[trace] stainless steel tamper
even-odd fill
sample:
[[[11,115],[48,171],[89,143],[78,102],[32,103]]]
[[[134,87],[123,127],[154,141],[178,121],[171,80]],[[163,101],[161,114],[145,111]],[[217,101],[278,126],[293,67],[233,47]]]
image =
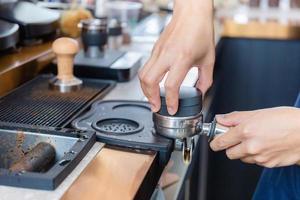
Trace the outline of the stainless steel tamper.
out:
[[[163,88],[161,88],[161,108],[159,112],[153,114],[153,118],[154,126],[156,133],[162,136],[169,138],[175,139],[177,142],[180,141],[183,155],[183,159],[185,163],[190,163],[192,158],[192,154],[194,149],[194,136],[199,135],[207,135],[210,142],[216,135],[224,133],[228,130],[228,127],[225,127],[219,124],[214,120],[210,123],[204,123],[203,119],[202,106],[202,96],[201,91],[196,88],[192,87],[187,87],[181,86],[179,93],[179,105],[178,110],[176,114],[171,116],[168,112],[167,109],[165,92]]]
[[[105,46],[107,45],[108,39],[108,31],[107,18],[103,18],[101,19],[86,19],[81,21],[78,26],[81,30],[81,38],[83,46],[85,57],[92,58],[97,58],[102,57],[104,56]]]
[[[58,70],[57,76],[50,80],[49,85],[51,89],[59,90],[59,91],[63,93],[73,91],[80,89],[81,85],[82,85],[82,81],[74,76],[73,73],[73,63],[74,57],[79,50],[79,45],[77,41],[71,38],[63,37],[54,41],[52,45],[52,49],[55,54],[57,58],[57,72]]]

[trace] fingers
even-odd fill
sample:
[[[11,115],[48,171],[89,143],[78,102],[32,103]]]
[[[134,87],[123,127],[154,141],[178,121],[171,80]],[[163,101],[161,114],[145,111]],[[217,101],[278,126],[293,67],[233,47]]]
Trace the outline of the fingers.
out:
[[[211,87],[213,80],[213,64],[209,65],[211,66],[200,66],[198,67],[198,71],[199,77],[197,83],[197,88],[202,92],[203,96],[204,96],[207,90]]]
[[[169,25],[168,25],[161,35],[159,39],[156,43],[152,51],[151,56],[144,66],[143,66],[139,72],[139,78],[141,83],[141,87],[143,91],[143,92],[148,99],[150,104],[151,104],[151,108],[153,112],[157,112],[160,108],[159,86],[158,86],[160,81],[163,77],[166,71],[167,71],[168,66],[166,63],[163,67],[158,65],[163,65],[162,60],[161,51],[162,53],[162,46],[171,32],[173,31],[172,25],[170,24],[175,23],[171,21]],[[154,75],[153,76],[152,71],[156,71],[157,72],[158,73]],[[158,71],[160,67],[161,67],[161,71],[159,73]],[[150,85],[150,88],[148,88],[148,85]]]
[[[216,137],[210,144],[210,148],[211,147],[213,151],[220,151],[228,148],[238,144],[241,143],[242,139],[241,133],[240,135],[237,127],[232,127],[225,133]]]
[[[157,54],[159,53],[155,53],[153,52],[151,56],[144,65],[139,71],[139,77],[141,81],[142,81],[142,80],[146,75],[146,74],[152,66],[153,64],[156,60],[158,56]]]
[[[172,21],[169,23],[161,34],[159,38],[155,44],[152,50],[151,55],[151,56],[146,63],[142,68],[140,71],[140,72],[142,76],[145,75],[152,66],[157,60],[161,53],[164,47],[164,45],[168,38],[172,33],[174,30],[174,20],[170,20]]]
[[[160,104],[160,100],[158,99],[157,101],[157,97],[158,96],[154,97],[154,100],[150,99],[149,93],[147,90],[147,83],[151,81],[152,80],[147,80],[148,78],[147,79],[148,74],[147,73],[151,68],[155,62],[158,56],[158,50],[154,50],[150,58],[143,67],[144,68],[141,68],[138,75],[139,75],[140,82],[142,90],[144,94],[149,100],[149,102],[151,106],[151,108],[153,112],[157,112],[159,110]],[[151,102],[150,100],[154,101],[155,102]]]
[[[242,161],[246,163],[252,164],[256,163],[253,156],[249,156],[247,157],[241,158],[241,162]]]
[[[246,163],[253,164],[261,164],[261,162],[264,162],[264,157],[260,156],[255,155],[257,154],[251,154],[253,153],[249,152],[249,148],[247,144],[248,143],[243,142],[226,150],[226,154],[228,158],[232,160],[236,159],[240,159],[242,161]]]
[[[279,164],[278,163],[276,160],[270,159],[267,157],[260,155],[248,155],[250,156],[246,156],[242,158],[241,157],[241,161],[245,162],[246,163],[252,164],[256,164],[261,166],[271,168],[272,168]]]
[[[266,167],[274,167],[279,164],[283,166],[284,166],[284,163],[279,163],[278,160],[284,160],[289,162],[287,163],[290,163],[286,157],[283,159],[274,158],[269,154],[264,153],[260,151],[259,145],[249,142],[246,141],[239,144],[235,146],[231,147],[226,150],[226,154],[228,158],[232,160],[236,159],[240,159],[242,161],[246,163],[255,164]]]
[[[141,73],[140,76],[141,86],[143,91],[145,95],[148,99],[151,106],[152,111],[155,112],[159,111],[161,105],[160,104],[160,92],[159,83],[162,79],[167,71],[169,67],[167,62],[160,57],[159,56],[158,60],[149,61],[148,65],[151,65],[151,69],[149,66],[148,72],[145,72]]]
[[[188,60],[182,59],[178,60],[180,61],[175,61],[175,64],[171,67],[164,85],[166,93],[166,102],[169,115],[173,115],[177,112],[178,108],[179,90],[182,83],[191,66],[191,64]]]
[[[251,117],[252,116],[257,112],[255,111],[236,111],[226,114],[220,115],[216,115],[216,119],[219,124],[226,126],[236,126],[242,122],[243,121]]]
[[[268,168],[281,167],[286,166],[290,166],[292,162],[293,163],[295,163],[298,161],[294,159],[296,158],[291,157],[287,158],[286,156],[282,158],[275,157],[271,158],[264,156],[260,155],[257,155],[253,156],[248,156],[240,159],[243,161],[243,162],[252,164],[256,164],[260,166],[262,166]]]
[[[226,133],[221,135],[213,140],[210,145],[211,147],[214,151],[218,151],[223,150],[238,144],[241,143],[246,135],[249,135],[249,130],[243,130],[245,129],[249,129],[242,126],[238,126],[240,123],[252,117],[257,111],[246,111],[242,112],[233,112],[228,114],[222,115],[217,115],[216,118],[217,122],[225,126],[232,127]],[[242,150],[238,148],[244,148],[243,150],[245,150],[245,146],[238,146],[233,149],[238,149],[237,151]],[[247,147],[249,146],[248,144]],[[252,144],[251,147],[252,149]]]
[[[247,148],[244,142],[243,142],[239,144],[227,149],[226,152],[227,157],[230,159],[239,159],[247,156],[248,155]]]

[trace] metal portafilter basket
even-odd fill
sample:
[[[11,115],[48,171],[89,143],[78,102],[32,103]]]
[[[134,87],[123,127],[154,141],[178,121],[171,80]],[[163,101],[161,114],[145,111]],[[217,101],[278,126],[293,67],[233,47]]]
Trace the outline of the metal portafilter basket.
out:
[[[214,120],[210,123],[204,123],[202,111],[202,96],[201,91],[196,88],[192,87],[181,87],[179,94],[179,105],[177,113],[173,116],[169,115],[167,109],[165,93],[164,89],[161,89],[161,108],[159,112],[153,114],[153,118],[154,126],[156,133],[162,136],[173,139],[181,141],[182,143],[181,147],[183,155],[183,159],[185,163],[190,163],[192,158],[192,154],[194,149],[194,135],[207,135],[210,142],[216,135],[224,133],[228,130],[228,127],[225,127],[219,124]]]

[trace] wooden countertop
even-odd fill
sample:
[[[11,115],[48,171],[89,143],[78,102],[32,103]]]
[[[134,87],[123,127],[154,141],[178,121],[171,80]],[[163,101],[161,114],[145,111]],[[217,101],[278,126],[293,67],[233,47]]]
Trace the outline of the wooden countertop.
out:
[[[284,40],[291,39],[289,40],[295,39],[299,39],[300,37],[300,26],[298,25],[287,25],[281,24],[277,22],[271,22],[273,21],[263,23],[256,21],[251,21],[245,24],[241,24],[236,22],[232,20],[225,20],[223,27],[223,31],[222,35],[223,37],[242,38],[265,39],[275,39]]]
[[[26,81],[31,79],[43,70],[46,65],[50,63],[54,56],[51,49],[51,42],[46,42],[46,43],[34,45],[34,46],[21,47],[11,52],[1,55],[0,53],[0,96],[11,90]]]
[[[40,44],[39,44],[32,46],[21,47],[16,49],[9,53],[4,55],[0,55],[0,64],[1,62],[0,68],[0,72],[1,74],[13,69],[21,66],[32,61],[39,59],[44,56],[50,56],[51,52],[51,48],[52,42],[48,42]]]
[[[92,200],[96,200],[100,199],[105,200],[129,200],[134,199],[136,194],[144,179],[156,155],[153,153],[148,155],[144,154],[123,151],[107,148],[103,148],[89,164],[64,195],[61,199],[64,200],[80,200],[85,199]]]

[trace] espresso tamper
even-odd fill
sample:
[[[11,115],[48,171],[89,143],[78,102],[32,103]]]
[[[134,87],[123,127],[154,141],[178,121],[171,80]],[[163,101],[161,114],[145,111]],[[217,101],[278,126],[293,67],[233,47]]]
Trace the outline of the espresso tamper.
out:
[[[82,81],[74,76],[73,73],[73,63],[74,57],[79,50],[79,45],[77,41],[73,39],[64,37],[58,39],[53,42],[52,49],[55,54],[57,58],[57,76],[50,80],[49,85],[51,89],[58,90],[63,93],[72,91],[76,90],[80,88],[82,84]]]
[[[88,19],[82,20],[78,26],[81,28],[81,36],[84,52],[86,57],[91,58],[103,57],[104,55],[105,47],[108,41],[108,31],[107,18],[103,18],[101,19]]]
[[[202,109],[202,96],[201,91],[196,88],[192,87],[187,87],[181,86],[179,93],[179,105],[178,110],[176,114],[171,116],[168,112],[167,109],[165,92],[163,88],[161,88],[161,109],[157,113],[153,113],[153,118],[154,126],[156,133],[160,135],[168,138],[175,139],[177,143],[181,143],[180,147],[182,150],[183,155],[183,159],[185,163],[189,163],[191,160],[194,147],[194,136],[199,135],[207,135],[210,142],[216,135],[224,133],[228,130],[228,127],[225,127],[219,124],[214,120],[210,123],[204,123]]]

